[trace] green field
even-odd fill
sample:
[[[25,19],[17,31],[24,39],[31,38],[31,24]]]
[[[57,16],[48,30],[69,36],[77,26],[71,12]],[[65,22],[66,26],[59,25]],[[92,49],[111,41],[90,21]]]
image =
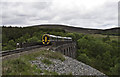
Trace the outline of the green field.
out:
[[[102,38],[107,37],[107,35],[97,34],[88,34],[96,38]],[[110,35],[109,36],[111,40],[116,40],[117,42],[119,38],[120,40],[120,36],[116,36]]]

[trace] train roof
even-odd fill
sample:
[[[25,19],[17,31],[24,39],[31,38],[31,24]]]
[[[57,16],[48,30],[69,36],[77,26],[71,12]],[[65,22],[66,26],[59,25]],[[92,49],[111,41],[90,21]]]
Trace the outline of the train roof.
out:
[[[69,39],[73,39],[70,37],[64,37],[52,35],[48,34],[50,37],[57,38]]]

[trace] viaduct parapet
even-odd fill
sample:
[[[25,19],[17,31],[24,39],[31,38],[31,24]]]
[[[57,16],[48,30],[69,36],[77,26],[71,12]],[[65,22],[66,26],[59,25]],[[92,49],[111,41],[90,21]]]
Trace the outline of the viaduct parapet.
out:
[[[65,41],[67,42],[63,41],[65,42],[54,42],[53,47],[51,48],[53,51],[57,51],[65,55],[70,57],[75,58],[76,54],[76,42],[70,41]]]

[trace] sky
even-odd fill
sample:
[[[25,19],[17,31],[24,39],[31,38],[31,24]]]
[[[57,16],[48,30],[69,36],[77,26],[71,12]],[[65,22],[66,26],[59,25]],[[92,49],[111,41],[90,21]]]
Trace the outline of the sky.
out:
[[[1,9],[0,16],[0,25],[10,26],[20,26],[24,27],[28,26],[44,24],[57,24],[66,25],[70,26],[87,28],[102,29],[106,29],[116,27],[118,27],[118,0],[1,0],[0,5],[0,11]]]

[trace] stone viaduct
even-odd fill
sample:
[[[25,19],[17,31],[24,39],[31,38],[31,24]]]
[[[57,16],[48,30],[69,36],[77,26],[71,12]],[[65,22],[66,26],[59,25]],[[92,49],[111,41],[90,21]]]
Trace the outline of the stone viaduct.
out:
[[[59,52],[65,55],[70,57],[75,58],[76,54],[76,42],[70,41],[56,41],[52,42],[52,45],[50,49],[51,50]],[[22,51],[20,52],[33,49],[41,47],[39,46],[43,44],[41,43],[22,43],[24,44],[20,44],[19,48],[20,46],[20,49],[11,50],[15,52],[16,51],[17,52],[18,51]]]
[[[56,41],[58,42],[54,42],[52,46],[51,50],[60,52],[61,53],[65,55],[70,57],[75,58],[76,54],[76,42],[70,41]]]

